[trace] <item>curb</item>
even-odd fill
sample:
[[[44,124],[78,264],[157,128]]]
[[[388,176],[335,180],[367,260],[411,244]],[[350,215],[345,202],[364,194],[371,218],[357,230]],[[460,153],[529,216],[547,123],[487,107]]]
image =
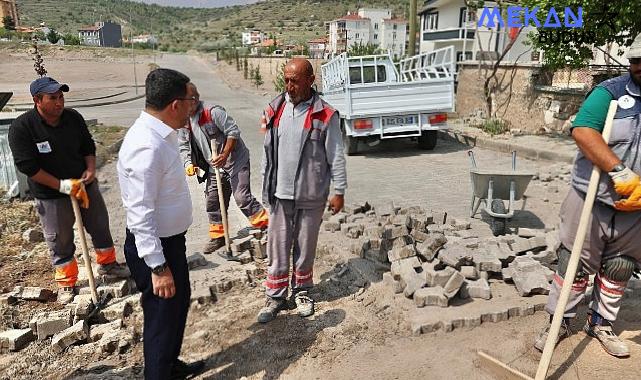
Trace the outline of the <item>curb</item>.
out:
[[[83,108],[101,106],[119,104],[128,102],[140,99],[146,96],[144,93],[130,98],[120,100],[105,102],[94,103],[90,104],[80,104],[76,105],[72,104],[65,104],[70,108]],[[30,111],[33,107],[28,108],[16,108],[15,110],[19,112]]]
[[[521,145],[503,141],[499,141],[484,137],[473,136],[460,131],[451,130],[439,130],[439,137],[445,140],[457,142],[468,146],[472,148],[476,147],[488,149],[504,153],[510,153],[517,150],[519,157],[535,160],[545,160],[572,164],[575,157],[575,152],[562,152],[533,148],[529,146]]]

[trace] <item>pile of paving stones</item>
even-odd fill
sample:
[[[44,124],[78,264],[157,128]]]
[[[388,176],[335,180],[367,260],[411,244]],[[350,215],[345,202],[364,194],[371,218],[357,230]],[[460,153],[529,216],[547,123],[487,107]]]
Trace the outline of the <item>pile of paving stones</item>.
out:
[[[91,298],[90,289],[87,285],[87,280],[79,281],[79,293],[72,302],[60,310],[39,312],[34,315],[28,325],[20,328],[8,330],[0,333],[0,353],[21,350],[34,340],[42,341],[51,338],[51,348],[54,353],[60,353],[72,345],[83,344],[92,345],[95,351],[105,353],[124,353],[133,345],[135,338],[133,332],[125,328],[122,320],[138,309],[140,304],[140,296],[132,279],[118,279],[107,276],[97,276],[96,281],[99,298],[108,300],[104,308],[92,314],[95,307]],[[21,301],[35,301],[46,302],[56,298],[49,289],[16,286],[12,292],[0,295],[0,305],[4,308],[12,307]]]
[[[449,217],[445,211],[427,211],[419,207],[399,208],[390,203],[373,207],[366,203],[347,206],[344,212],[334,215],[326,215],[323,227],[325,231],[340,233],[355,240],[351,248],[353,253],[372,261],[390,266],[390,272],[383,277],[391,277],[395,292],[412,299],[417,307],[434,306],[447,307],[455,296],[462,299],[476,298],[488,300],[493,297],[488,279],[498,279],[514,285],[519,295],[547,294],[554,274],[550,268],[556,263],[557,232],[521,228],[517,235],[494,237],[477,228],[473,229],[471,220]]]

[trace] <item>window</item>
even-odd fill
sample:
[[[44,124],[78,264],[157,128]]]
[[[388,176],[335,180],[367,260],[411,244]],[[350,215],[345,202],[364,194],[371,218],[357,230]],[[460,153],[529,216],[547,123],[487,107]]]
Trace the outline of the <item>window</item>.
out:
[[[473,15],[470,11],[469,13],[467,7],[462,7],[460,8],[459,19],[459,27],[463,27],[466,23],[473,21]]]
[[[359,39],[360,38],[360,34],[358,33],[355,34],[355,39]]]
[[[393,26],[393,30],[397,30],[397,24],[394,24]]]
[[[374,83],[379,82],[386,82],[386,71],[384,65],[376,65],[376,73],[373,65],[368,66],[363,66],[363,73],[364,81],[361,77],[361,67],[350,67],[349,71],[350,79],[350,84]]]
[[[377,40],[378,38],[378,34],[374,34],[374,40]]]
[[[456,61],[459,62],[465,60],[472,60],[473,56],[473,53],[470,51],[466,52],[465,53],[465,59],[463,56],[463,52],[457,52],[456,57]]]
[[[392,35],[392,39],[394,39],[395,40],[397,36],[396,32],[393,32]]]
[[[377,30],[378,30],[378,23],[375,23],[374,25],[374,29]]]
[[[438,12],[434,12],[432,13],[426,13],[423,19],[423,30],[429,31],[438,29]]]

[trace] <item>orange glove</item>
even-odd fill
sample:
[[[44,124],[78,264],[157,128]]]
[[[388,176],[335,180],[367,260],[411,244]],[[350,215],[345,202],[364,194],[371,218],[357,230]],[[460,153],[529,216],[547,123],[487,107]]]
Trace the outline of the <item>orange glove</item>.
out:
[[[634,172],[625,166],[624,169],[614,172],[608,172],[613,182],[615,190],[619,195],[624,196],[629,196],[641,185],[641,181],[639,175]]]
[[[72,196],[78,200],[82,208],[89,208],[89,200],[84,184],[81,180],[77,179],[65,179],[60,181],[59,192]]]
[[[196,168],[193,164],[189,164],[186,168],[185,166],[185,171],[187,176],[194,176],[196,173]]]
[[[615,202],[615,209],[622,211],[630,212],[635,211],[641,211],[641,185],[638,185],[627,199],[625,199]]]

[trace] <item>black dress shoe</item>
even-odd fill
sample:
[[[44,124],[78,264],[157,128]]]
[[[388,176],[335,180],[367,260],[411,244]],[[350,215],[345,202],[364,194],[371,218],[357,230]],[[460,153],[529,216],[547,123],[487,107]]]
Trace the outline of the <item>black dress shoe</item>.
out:
[[[205,363],[202,359],[188,364],[180,360],[176,360],[172,368],[170,378],[173,380],[180,380],[189,378],[193,376],[197,375],[203,371],[205,367]]]

